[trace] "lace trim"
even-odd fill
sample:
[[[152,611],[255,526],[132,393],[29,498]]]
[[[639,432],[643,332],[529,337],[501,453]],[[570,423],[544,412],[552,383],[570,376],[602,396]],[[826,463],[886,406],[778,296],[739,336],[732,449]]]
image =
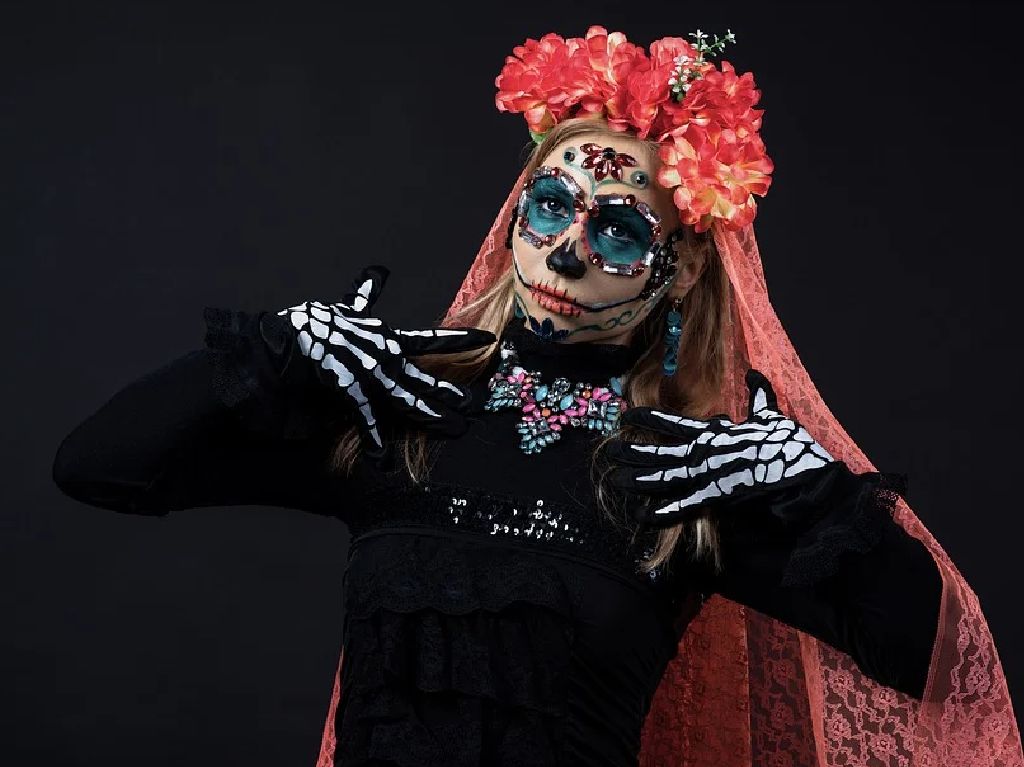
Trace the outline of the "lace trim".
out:
[[[493,547],[481,548],[471,541],[457,542],[450,538],[418,535],[386,535],[371,540],[354,539],[343,581],[347,616],[367,617],[380,608],[400,613],[431,609],[454,615],[480,611],[499,612],[519,600],[571,617],[582,586],[571,575],[538,557],[525,557],[518,551]]]
[[[333,767],[353,767],[360,765],[411,767],[478,767],[483,764],[498,767],[519,767],[523,765],[547,767],[561,763],[556,755],[561,743],[559,720],[528,709],[490,705],[484,699],[453,693],[425,693],[421,691],[382,688],[353,696],[336,720],[338,736]]]
[[[809,507],[811,518],[800,521],[801,525],[814,520],[798,537],[783,573],[781,586],[804,586],[837,574],[846,555],[866,553],[879,544],[887,527],[897,524],[894,519],[895,508],[899,497],[906,494],[908,479],[906,474],[870,472],[863,474],[848,473],[838,481],[839,489],[828,493],[825,503]]]
[[[441,537],[393,535],[355,541],[343,584],[346,596],[344,696],[335,717],[342,765],[359,764],[378,758],[402,765],[554,764],[566,712],[567,676],[575,634],[574,617],[581,586],[571,575],[539,560],[528,562],[517,552],[461,546]]]
[[[569,620],[556,614],[539,612],[533,605],[517,604],[499,613],[480,612],[463,615],[451,615],[430,609],[408,614],[381,609],[369,617],[347,621],[345,636],[347,669],[344,689],[351,695],[365,694],[358,708],[359,717],[377,717],[389,715],[379,707],[378,697],[385,690],[428,693],[456,692],[462,695],[481,698],[504,707],[515,706],[558,717],[565,715],[567,672],[574,631]]]

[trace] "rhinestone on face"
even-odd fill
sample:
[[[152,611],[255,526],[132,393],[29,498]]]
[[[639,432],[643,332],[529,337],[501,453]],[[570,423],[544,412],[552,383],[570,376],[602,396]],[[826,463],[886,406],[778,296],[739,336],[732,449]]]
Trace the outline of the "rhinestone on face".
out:
[[[647,173],[641,170],[637,170],[632,173],[630,179],[633,184],[642,188],[648,187],[648,178]]]

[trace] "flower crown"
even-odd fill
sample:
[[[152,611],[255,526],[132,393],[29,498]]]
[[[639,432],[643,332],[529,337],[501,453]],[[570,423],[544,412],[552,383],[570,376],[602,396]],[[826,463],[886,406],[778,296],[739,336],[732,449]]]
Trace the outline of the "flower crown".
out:
[[[703,233],[718,219],[726,228],[739,230],[753,220],[757,211],[753,195],[766,195],[773,166],[758,132],[763,110],[754,108],[761,95],[750,72],[737,76],[732,65],[723,59],[719,70],[704,55],[720,53],[735,37],[731,31],[711,44],[700,30],[690,34],[695,44],[678,37],[664,37],[650,44],[649,54],[618,32],[609,34],[605,28],[591,25],[584,38],[563,38],[554,32],[516,47],[495,81],[498,110],[524,114],[533,140],[539,144],[554,125],[573,116],[602,116],[615,131],[633,130],[638,138],[658,141],[661,166],[656,176],[661,185],[672,190],[681,221]]]

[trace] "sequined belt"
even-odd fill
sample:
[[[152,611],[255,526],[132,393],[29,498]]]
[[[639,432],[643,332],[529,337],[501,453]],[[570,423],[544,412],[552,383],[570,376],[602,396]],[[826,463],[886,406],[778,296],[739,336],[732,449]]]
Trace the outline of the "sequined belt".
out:
[[[382,487],[366,492],[364,508],[350,517],[349,526],[353,538],[378,529],[405,526],[422,526],[487,534],[509,542],[516,541],[543,551],[558,552],[586,560],[633,580],[657,583],[662,574],[660,568],[644,574],[640,563],[653,552],[657,537],[656,530],[641,531],[632,541],[632,532],[614,524],[599,509],[552,502],[544,499],[507,496],[482,489],[447,483],[427,482],[412,486]]]

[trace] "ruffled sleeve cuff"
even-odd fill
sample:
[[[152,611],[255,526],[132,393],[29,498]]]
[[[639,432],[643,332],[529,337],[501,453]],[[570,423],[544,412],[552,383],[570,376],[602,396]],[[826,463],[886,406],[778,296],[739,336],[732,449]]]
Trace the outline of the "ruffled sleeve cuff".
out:
[[[337,397],[333,398],[315,378],[306,358],[298,351],[288,319],[269,312],[252,313],[206,306],[203,314],[206,327],[205,344],[212,356],[213,388],[218,399],[246,429],[258,434],[289,440],[311,438],[340,428],[348,417]]]
[[[873,472],[854,474],[843,462],[837,462],[815,480],[787,491],[769,502],[769,512],[780,520],[792,542],[792,547],[783,569],[780,586],[805,586],[839,574],[845,559],[865,554],[882,542],[890,528],[898,525],[893,516],[898,497],[906,494],[908,479],[905,474]]]

